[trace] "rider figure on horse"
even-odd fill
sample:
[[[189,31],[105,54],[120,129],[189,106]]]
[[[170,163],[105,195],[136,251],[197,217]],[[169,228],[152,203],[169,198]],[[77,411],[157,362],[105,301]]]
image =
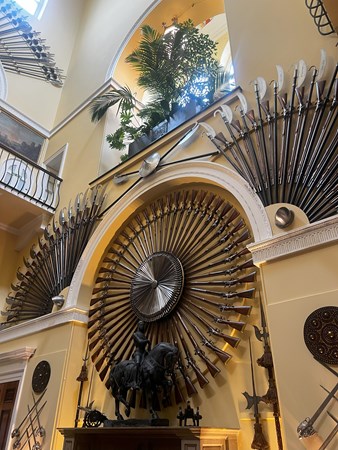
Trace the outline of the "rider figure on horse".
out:
[[[145,324],[143,321],[139,321],[137,329],[133,334],[134,344],[136,348],[134,352],[133,356],[136,366],[136,370],[134,384],[133,389],[139,389],[141,384],[140,373],[140,366],[144,358],[148,353],[150,349],[150,342],[147,338],[144,333],[145,329]]]

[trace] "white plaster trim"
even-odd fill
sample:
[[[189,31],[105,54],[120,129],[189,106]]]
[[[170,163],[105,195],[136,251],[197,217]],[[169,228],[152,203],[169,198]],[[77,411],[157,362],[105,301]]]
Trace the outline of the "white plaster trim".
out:
[[[152,175],[145,178],[131,190],[125,194],[121,200],[108,211],[95,231],[82,255],[72,280],[65,305],[69,307],[76,305],[80,292],[82,281],[90,263],[97,246],[108,231],[112,223],[137,199],[155,188],[160,186],[165,187],[170,182],[176,180],[179,187],[179,182],[191,180],[215,184],[222,187],[230,192],[240,203],[250,223],[255,241],[259,241],[270,238],[272,235],[271,227],[263,205],[258,197],[245,180],[232,170],[217,163],[202,161],[176,163],[175,166],[168,166],[160,169]]]
[[[77,308],[66,308],[26,322],[18,324],[6,329],[0,330],[0,343],[2,343],[10,341],[30,335],[71,322],[79,322],[85,324],[88,322],[88,310]]]
[[[2,64],[0,60],[0,99],[6,101],[8,93],[8,86],[6,74]]]
[[[35,352],[36,348],[30,347],[24,347],[16,350],[3,353],[0,353],[0,366],[6,365],[9,363],[20,361],[25,361],[29,359]]]
[[[254,264],[258,265],[267,261],[293,254],[321,245],[332,243],[338,241],[338,215],[312,224],[306,225],[295,230],[293,230],[286,234],[276,236],[268,240],[257,242],[248,246],[249,250],[252,252]]]
[[[17,235],[17,236],[21,234],[20,233],[18,229],[7,225],[2,223],[0,223],[0,230],[2,230],[10,234]]]
[[[111,62],[106,74],[106,81],[112,78],[117,64],[125,47],[133,35],[139,27],[144,20],[150,13],[162,0],[154,0],[151,5],[148,6],[142,14],[136,21],[123,40],[115,54]]]

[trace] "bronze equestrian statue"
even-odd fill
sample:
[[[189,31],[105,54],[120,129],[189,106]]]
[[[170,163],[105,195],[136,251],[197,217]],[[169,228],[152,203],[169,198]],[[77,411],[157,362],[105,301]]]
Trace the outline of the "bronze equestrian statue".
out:
[[[164,398],[163,403],[168,400],[170,393],[171,381],[168,377],[173,371],[178,358],[178,350],[176,346],[166,342],[162,342],[154,346],[151,350],[147,351],[146,348],[151,343],[144,337],[144,325],[141,321],[138,326],[138,330],[134,334],[134,341],[136,346],[136,350],[132,359],[119,362],[112,367],[109,377],[110,386],[112,390],[112,394],[115,399],[115,415],[118,420],[124,420],[119,408],[121,401],[125,406],[125,414],[129,418],[131,407],[127,400],[127,394],[129,389],[140,389],[148,395],[151,407],[150,409],[153,417],[157,417],[156,411],[158,410],[157,403],[157,392],[159,387],[162,388]]]

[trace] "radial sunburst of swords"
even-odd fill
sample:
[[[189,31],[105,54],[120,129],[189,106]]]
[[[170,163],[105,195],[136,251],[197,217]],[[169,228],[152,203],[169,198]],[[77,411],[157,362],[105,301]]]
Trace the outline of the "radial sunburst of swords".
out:
[[[31,26],[28,22],[23,10],[18,7],[17,3],[11,0],[2,0],[0,3],[0,60],[5,70],[14,73],[44,80],[57,87],[62,86],[64,77],[61,69],[55,66],[54,55],[49,52],[49,47],[45,44],[45,40],[40,37],[40,33],[33,30]]]
[[[112,360],[129,359],[133,351],[133,333],[139,319],[147,323],[147,335],[153,345],[161,341],[175,343],[180,350],[179,368],[188,396],[197,392],[196,383],[202,388],[208,383],[205,368],[213,378],[221,371],[214,360],[226,363],[231,357],[228,346],[236,348],[240,341],[239,332],[243,331],[246,323],[237,317],[250,315],[252,305],[242,304],[254,297],[256,273],[251,256],[246,246],[251,239],[249,231],[238,210],[228,201],[213,193],[192,189],[170,192],[143,206],[125,224],[113,239],[100,267],[92,297],[89,315],[88,334],[91,357],[102,381],[106,379]]]
[[[6,298],[7,307],[6,311],[1,311],[1,315],[6,317],[6,321],[0,324],[1,327],[5,327],[42,316],[51,312],[53,307],[52,297],[59,295],[70,284],[80,258],[96,225],[104,199],[104,191],[100,185],[82,195],[78,195],[73,206],[61,210],[59,219],[59,223],[54,222],[45,228],[43,238],[38,239],[38,244],[31,247],[29,259],[24,258],[24,268],[16,270],[18,282],[11,286],[13,291]]]
[[[256,109],[250,109],[243,94],[239,94],[240,107],[233,110],[225,104],[215,113],[221,115],[225,129],[217,133],[210,127],[207,135],[225,157],[233,169],[247,181],[260,198],[265,207],[275,203],[287,203],[295,205],[305,212],[311,223],[338,214],[338,185],[337,181],[338,163],[338,125],[337,97],[338,91],[337,64],[330,79],[327,82],[315,67],[310,73],[302,59],[294,71],[292,86],[289,93],[281,81],[275,82],[271,99],[268,93],[269,89],[264,79],[259,77],[254,81],[256,102]]]

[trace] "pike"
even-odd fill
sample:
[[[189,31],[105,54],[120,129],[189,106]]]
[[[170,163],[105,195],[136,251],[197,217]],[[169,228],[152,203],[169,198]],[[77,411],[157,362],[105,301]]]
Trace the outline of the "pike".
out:
[[[216,346],[209,340],[208,340],[197,326],[186,316],[182,312],[182,314],[190,325],[201,339],[203,345],[204,345],[213,351],[220,360],[225,364],[230,360],[232,356],[228,353],[220,349]],[[209,359],[205,354],[199,347],[195,340],[194,341],[198,349],[201,354],[197,353],[205,362],[209,370],[209,365],[211,365],[212,369],[216,368],[217,372],[212,376],[216,376],[220,371]]]
[[[303,208],[304,212],[309,213],[309,207],[311,208],[313,200],[313,194],[312,195],[311,201],[309,201],[310,194],[313,193],[314,184],[319,181],[320,185],[325,185],[325,189],[329,189],[336,182],[335,178],[335,174],[337,170],[337,159],[332,161],[333,163],[327,164],[334,155],[336,159],[338,155],[335,155],[338,144],[338,129],[332,141],[326,150],[326,156],[324,156],[323,161],[318,165],[306,187],[307,191],[303,196],[298,206]],[[320,194],[319,188],[317,193]],[[321,180],[317,180],[321,177]],[[325,171],[325,174],[322,173]]]
[[[324,410],[331,400],[335,395],[338,390],[338,382],[333,389],[329,393],[318,408],[311,418],[309,416],[305,419],[298,425],[297,430],[298,435],[299,439],[305,438],[310,436],[316,433],[315,429],[313,427],[314,424]]]
[[[282,202],[285,200],[285,193],[287,178],[287,166],[289,158],[289,151],[291,132],[292,120],[294,109],[294,102],[296,90],[296,86],[298,75],[298,71],[296,67],[294,72],[292,88],[290,104],[287,105],[286,95],[282,97],[279,97],[280,102],[283,109],[283,121],[282,142],[278,171],[278,183],[281,187],[281,191],[279,193],[279,201]]]
[[[290,163],[288,177],[288,181],[290,188],[288,198],[288,202],[292,203],[296,191],[293,190],[293,186],[295,179],[299,162],[299,158],[301,157],[301,150],[306,129],[309,115],[310,108],[312,103],[312,97],[317,76],[318,72],[316,68],[314,68],[310,85],[310,87],[305,105],[303,104],[302,99],[302,94],[298,90],[296,91],[298,98],[299,104],[298,111],[298,115],[296,128],[293,148],[292,151],[292,155]]]
[[[179,338],[185,353],[186,359],[188,364],[193,370],[200,386],[203,389],[205,385],[209,383],[207,379],[203,374],[197,365],[191,354],[187,344],[180,330],[175,315],[173,318]],[[180,320],[181,321],[182,319],[178,316]],[[184,327],[183,323],[181,322],[182,323],[183,327]]]
[[[253,143],[251,136],[251,133],[246,122],[247,112],[240,108],[240,113],[242,120],[243,126],[243,130],[240,126],[238,121],[235,121],[231,124],[236,127],[244,141],[245,146],[252,165],[255,171],[255,177],[257,181],[257,192],[261,199],[264,205],[267,205],[267,201],[266,194],[264,188],[264,182],[262,174]]]
[[[261,99],[261,97],[257,79],[254,84],[255,93],[256,101],[258,112],[258,122],[257,126],[258,130],[257,129],[258,137],[258,143],[262,153],[264,171],[265,173],[268,195],[268,200],[270,205],[272,202],[272,192],[271,190],[272,180],[270,177],[269,163],[268,156],[267,147],[265,138],[263,117],[262,116],[262,103],[261,101],[264,96],[264,93]]]
[[[226,143],[227,147],[231,152],[235,160],[238,161],[240,160],[240,164],[243,168],[246,176],[244,177],[249,183],[255,192],[257,191],[257,184],[256,179],[246,158],[240,146],[236,137],[235,136],[231,127],[232,115],[230,108],[228,110],[227,108],[228,114],[224,114],[224,106],[222,106],[223,113],[219,111],[229,133],[233,143],[229,143],[224,139]],[[237,154],[233,149],[234,145],[237,152]]]
[[[324,100],[322,98],[323,90],[324,92],[325,81],[320,81],[316,83],[317,96],[317,100],[315,109],[305,145],[303,152],[302,159],[299,166],[296,177],[296,183],[300,182],[303,178],[306,168],[308,164],[309,160],[313,153],[313,148],[314,144],[320,124],[324,115],[325,109],[334,86],[336,77],[338,70],[338,64],[337,64],[332,78]],[[297,195],[295,201],[299,201],[299,198],[302,192],[302,189],[297,190]]]
[[[188,311],[206,327],[207,327],[207,331],[209,335],[213,335],[222,338],[223,340],[234,348],[235,348],[239,345],[240,339],[233,336],[227,335],[223,333],[220,329],[212,327],[208,322],[208,321],[191,309],[191,310]],[[183,311],[187,311],[187,309],[183,307]]]
[[[251,342],[250,337],[249,339],[250,360],[251,366],[251,374],[253,394],[251,395],[247,392],[242,392],[247,401],[247,405],[246,409],[250,409],[254,406],[254,415],[255,419],[254,428],[255,433],[254,434],[254,438],[251,445],[251,448],[256,449],[264,450],[270,448],[264,436],[261,425],[259,419],[260,417],[258,407],[260,400],[261,402],[261,397],[257,396],[256,392],[254,372],[252,355]]]

